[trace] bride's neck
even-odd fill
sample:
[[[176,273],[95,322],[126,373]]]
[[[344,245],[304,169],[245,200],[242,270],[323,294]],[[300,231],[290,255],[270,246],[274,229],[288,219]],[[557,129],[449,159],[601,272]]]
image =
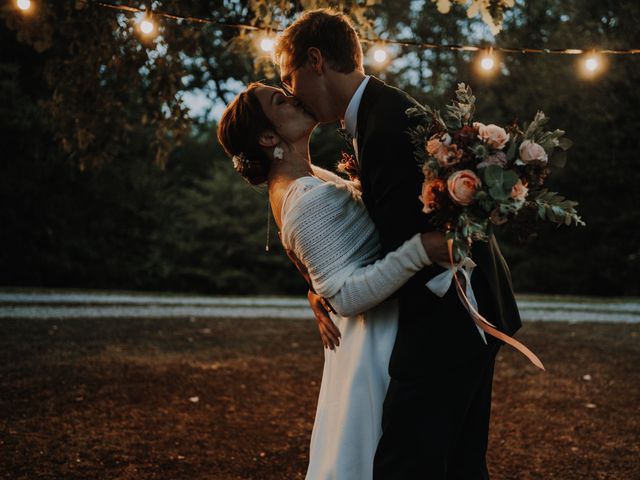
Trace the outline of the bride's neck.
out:
[[[308,141],[304,143],[295,144],[286,149],[285,157],[281,160],[274,160],[268,176],[268,188],[269,198],[275,220],[278,228],[281,228],[281,221],[280,214],[284,193],[290,184],[297,179],[303,177],[313,175],[309,154]]]
[[[288,183],[298,178],[313,174],[309,154],[309,148],[308,141],[294,144],[287,148],[284,159],[280,160],[277,159],[273,160],[271,169],[269,175],[268,182],[270,190],[277,185],[284,183]]]

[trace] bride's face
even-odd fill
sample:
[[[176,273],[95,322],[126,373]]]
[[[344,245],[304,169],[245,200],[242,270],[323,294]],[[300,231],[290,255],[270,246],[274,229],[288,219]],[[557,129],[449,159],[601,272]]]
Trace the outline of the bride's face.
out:
[[[304,110],[301,102],[294,97],[286,96],[282,90],[274,87],[263,86],[256,89],[255,93],[260,103],[265,114],[275,128],[278,135],[288,143],[293,143],[302,138],[308,137],[317,124],[315,118]]]

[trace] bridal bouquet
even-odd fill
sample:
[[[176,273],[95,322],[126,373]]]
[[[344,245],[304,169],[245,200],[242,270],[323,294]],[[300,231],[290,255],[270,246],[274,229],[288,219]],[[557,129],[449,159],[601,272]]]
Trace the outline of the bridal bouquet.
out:
[[[420,198],[424,206],[423,212],[431,215],[431,221],[439,229],[447,233],[447,239],[451,240],[454,260],[459,261],[466,257],[473,241],[488,241],[492,226],[534,218],[550,221],[560,225],[585,225],[575,209],[577,203],[542,187],[551,167],[565,167],[566,151],[572,143],[562,130],[546,131],[545,126],[549,119],[539,110],[531,123],[521,128],[515,123],[504,128],[497,125],[474,122],[475,98],[467,85],[460,83],[455,93],[455,99],[447,108],[444,116],[428,106],[407,109],[407,114],[420,120],[420,124],[409,132],[416,147],[415,154],[425,177]]]

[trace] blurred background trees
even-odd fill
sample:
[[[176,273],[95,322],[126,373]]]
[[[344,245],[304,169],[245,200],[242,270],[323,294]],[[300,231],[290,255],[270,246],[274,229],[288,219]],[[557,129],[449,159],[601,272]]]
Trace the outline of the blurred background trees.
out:
[[[133,16],[85,2],[68,1],[35,3],[34,13],[24,16],[8,1],[0,11],[0,119],[2,138],[0,169],[0,281],[1,285],[164,290],[214,293],[267,294],[304,292],[305,286],[279,246],[272,220],[271,251],[265,252],[267,213],[266,190],[248,186],[234,171],[215,140],[216,112],[251,80],[277,81],[277,74],[267,56],[256,47],[254,32],[162,19],[158,38],[144,41],[136,34]],[[518,291],[607,295],[640,295],[640,286],[631,275],[640,270],[640,209],[638,157],[640,122],[640,60],[635,56],[608,56],[605,70],[594,80],[580,77],[577,56],[503,54],[501,71],[489,78],[476,72],[474,53],[389,47],[394,61],[381,70],[367,58],[367,70],[424,102],[442,108],[460,80],[470,84],[478,97],[477,120],[504,124],[512,120],[529,121],[539,108],[551,117],[551,127],[565,129],[573,142],[567,168],[554,174],[548,185],[577,200],[587,228],[544,228],[525,245],[506,229],[498,233]],[[507,12],[495,45],[513,47],[632,48],[640,46],[640,3],[632,1],[572,0],[519,1]],[[434,43],[487,45],[494,42],[487,26],[478,18],[467,18],[464,7],[456,4],[443,16],[433,1],[332,2],[352,15],[363,37],[401,38]],[[261,26],[285,27],[302,9],[328,5],[318,1],[166,1],[151,2],[155,10]],[[345,145],[330,124],[315,132],[311,149],[316,163],[332,168]],[[190,113],[188,105],[205,106]]]

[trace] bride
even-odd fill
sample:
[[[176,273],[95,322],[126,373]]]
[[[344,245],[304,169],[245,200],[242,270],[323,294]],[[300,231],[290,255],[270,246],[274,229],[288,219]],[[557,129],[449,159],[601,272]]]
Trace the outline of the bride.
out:
[[[318,123],[294,97],[286,96],[282,90],[254,82],[227,106],[218,128],[218,140],[233,159],[235,169],[252,185],[267,183],[271,207],[280,232],[283,246],[319,297],[324,297],[332,309],[329,324],[316,314],[325,350],[325,363],[311,440],[307,479],[326,479],[357,480],[372,478],[374,456],[381,433],[382,408],[389,381],[388,366],[397,331],[398,306],[396,301],[388,298],[417,272],[433,262],[446,264],[448,257],[444,235],[433,232],[415,235],[394,251],[381,258],[377,233],[354,184],[311,164],[309,153],[310,134]]]

